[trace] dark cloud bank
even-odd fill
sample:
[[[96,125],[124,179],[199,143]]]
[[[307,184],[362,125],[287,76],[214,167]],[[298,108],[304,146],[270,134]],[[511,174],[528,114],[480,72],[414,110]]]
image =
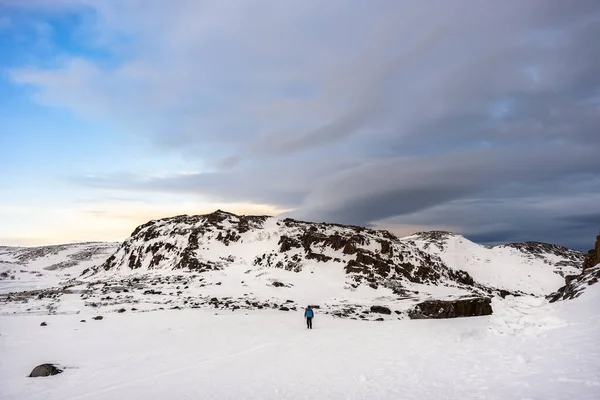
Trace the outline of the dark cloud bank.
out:
[[[151,130],[158,143],[212,163],[211,172],[159,178],[146,178],[127,175],[79,179],[86,185],[155,191],[195,193],[221,200],[262,202],[296,209],[291,215],[302,219],[358,224],[411,224],[425,226],[449,226],[475,240],[488,243],[528,240],[549,241],[581,249],[589,248],[600,225],[600,4],[596,1],[543,1],[464,2],[308,2],[302,5],[276,4],[248,9],[242,24],[224,17],[221,40],[210,53],[209,67],[191,56],[187,61],[200,72],[213,73],[213,83],[197,88],[218,100],[218,110],[195,109],[194,96],[183,96],[176,118],[164,129]],[[204,41],[183,41],[189,54],[206,49]],[[195,125],[195,112],[211,125]],[[137,113],[146,112],[142,103]],[[165,122],[174,114],[164,114]]]

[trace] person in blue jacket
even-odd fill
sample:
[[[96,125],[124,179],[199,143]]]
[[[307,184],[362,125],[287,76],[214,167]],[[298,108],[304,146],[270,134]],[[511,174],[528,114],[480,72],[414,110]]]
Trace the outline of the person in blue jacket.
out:
[[[305,313],[304,315],[306,319],[307,323],[307,329],[312,329],[312,320],[314,316],[314,314],[313,310],[311,306],[308,306],[305,311]]]

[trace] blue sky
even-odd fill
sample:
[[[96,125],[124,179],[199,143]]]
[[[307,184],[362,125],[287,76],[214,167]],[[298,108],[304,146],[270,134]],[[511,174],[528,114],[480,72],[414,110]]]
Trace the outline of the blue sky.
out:
[[[600,156],[600,51],[594,42],[600,34],[600,9],[596,1],[473,2],[361,1],[244,1],[234,2],[111,0],[4,0],[0,6],[0,243],[22,245],[87,240],[124,240],[135,226],[152,218],[209,212],[219,208],[241,213],[279,214],[312,220],[369,225],[407,234],[418,230],[448,229],[485,243],[531,240],[547,241],[587,249],[600,226]]]

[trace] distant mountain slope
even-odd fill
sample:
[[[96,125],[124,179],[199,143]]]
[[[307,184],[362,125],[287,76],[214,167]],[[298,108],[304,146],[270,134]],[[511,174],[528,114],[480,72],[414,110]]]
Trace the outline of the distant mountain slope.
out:
[[[118,243],[78,243],[36,247],[0,247],[0,292],[23,291],[54,286],[66,280],[79,276],[85,269],[102,263],[116,250]]]
[[[580,273],[584,253],[561,246],[536,242],[514,243],[492,247],[480,245],[470,241],[463,236],[448,232],[433,231],[419,233],[400,240],[416,245],[419,249],[439,257],[449,267],[456,270],[461,269],[469,273],[475,281],[487,286],[539,295],[547,294],[564,284],[564,276]]]

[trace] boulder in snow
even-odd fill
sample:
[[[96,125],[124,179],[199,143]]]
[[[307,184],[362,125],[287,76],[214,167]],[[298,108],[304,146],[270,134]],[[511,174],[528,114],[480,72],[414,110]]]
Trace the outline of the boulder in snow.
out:
[[[34,368],[32,372],[30,373],[29,377],[44,377],[56,375],[63,372],[64,371],[51,364],[43,364]]]
[[[392,313],[390,309],[386,307],[382,306],[379,306],[375,305],[370,307],[370,311],[374,313],[384,314],[389,315]]]
[[[410,319],[435,319],[465,317],[491,315],[493,311],[491,305],[491,299],[486,297],[454,300],[430,300],[417,304],[409,313]]]

